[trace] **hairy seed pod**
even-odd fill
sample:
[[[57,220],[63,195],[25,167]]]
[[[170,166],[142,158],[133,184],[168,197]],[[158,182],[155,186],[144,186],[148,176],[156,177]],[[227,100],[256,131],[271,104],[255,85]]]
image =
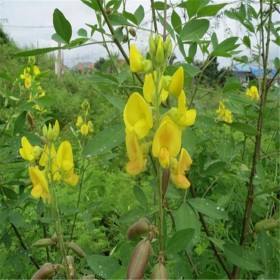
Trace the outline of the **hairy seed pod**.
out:
[[[48,279],[52,274],[56,272],[56,270],[53,264],[49,263],[45,263],[32,277],[31,280]]]
[[[163,279],[167,280],[168,278],[168,276],[166,268],[162,263],[158,263],[153,267],[151,275],[151,279]]]
[[[72,241],[68,243],[67,246],[69,248],[81,258],[84,258],[86,256],[82,249],[73,241]]]
[[[27,119],[29,124],[32,129],[35,127],[35,118],[30,114],[32,113],[28,113],[27,115]]]
[[[262,230],[271,230],[280,226],[280,220],[270,219],[265,219],[263,220],[262,220],[255,224],[255,230],[256,232],[260,232]]]
[[[148,263],[149,258],[151,249],[151,243],[149,239],[145,239],[140,241],[135,248],[133,253],[130,259],[127,272],[126,279],[142,279],[144,275],[146,267]]]
[[[56,245],[56,241],[52,240],[54,239],[48,238],[42,238],[44,239],[40,239],[36,241],[36,242],[31,245],[34,247],[43,247],[52,246]]]
[[[57,243],[58,239],[57,235],[55,232],[51,237],[52,240]]]
[[[147,232],[148,232],[149,227],[149,223],[147,219],[143,218],[140,219],[129,227],[127,234],[128,239],[133,240],[137,237],[139,237],[143,234]]]
[[[68,266],[71,279],[75,279],[75,274],[74,261],[74,257],[72,256],[66,256],[67,262],[67,264],[64,263],[66,262],[63,262],[64,266]]]

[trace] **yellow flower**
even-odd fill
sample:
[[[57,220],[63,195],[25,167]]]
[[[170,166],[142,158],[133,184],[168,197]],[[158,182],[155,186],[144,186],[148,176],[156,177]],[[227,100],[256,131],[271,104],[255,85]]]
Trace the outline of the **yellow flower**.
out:
[[[155,87],[154,78],[152,73],[148,73],[150,74],[146,74],[145,77],[143,88],[143,94],[147,102],[152,103],[153,103],[153,97],[155,93]]]
[[[40,70],[38,66],[34,65],[33,68],[33,72],[35,77],[36,76],[40,74]]]
[[[196,115],[196,110],[194,109],[188,109],[187,111],[186,104],[186,97],[184,92],[182,89],[181,93],[178,98],[178,107],[176,108],[171,108],[167,113],[173,121],[180,129],[184,129],[185,127],[193,125],[195,123]]]
[[[20,75],[20,78],[24,80],[24,84],[25,88],[29,89],[31,86],[32,80],[32,76],[30,74],[30,68],[28,67],[27,66],[24,70],[23,74]]]
[[[250,89],[247,89],[246,94],[246,96],[252,100],[259,100],[259,95],[258,90],[256,86],[251,86]]]
[[[179,162],[178,160],[174,158],[171,162],[171,175],[170,177],[175,186],[179,188],[186,189],[190,187],[190,183],[186,177],[185,175],[185,171],[187,171],[190,167],[192,163],[192,160],[189,154],[186,149],[182,148],[180,153]]]
[[[74,172],[74,166],[72,148],[71,143],[68,141],[63,141],[60,145],[57,152],[56,161],[58,167],[60,172],[63,179],[67,184],[75,186],[76,185],[78,181],[78,177]]]
[[[76,125],[77,126],[79,127],[82,126],[83,122],[84,123],[82,116],[79,115],[77,118]]]
[[[89,130],[88,125],[86,124],[82,124],[81,128],[80,129],[82,135],[86,136],[88,134]]]
[[[33,147],[25,136],[21,138],[21,142],[22,148],[19,149],[19,152],[22,158],[30,162],[32,162],[40,157],[42,150],[39,146],[35,146]]]
[[[138,142],[136,134],[133,132],[128,132],[126,135],[126,146],[129,159],[129,161],[126,166],[126,170],[129,174],[134,175],[136,175],[143,171],[146,165],[146,160],[144,157],[143,150],[140,146]]]
[[[181,132],[179,129],[168,116],[163,119],[163,120],[160,126],[156,132],[154,136],[152,147],[152,152],[154,157],[158,158],[161,166],[165,168],[169,166],[169,159],[172,157],[176,157],[180,150],[181,146]]]
[[[129,97],[129,98],[125,107],[123,116],[126,127],[126,131],[128,132],[132,132],[134,131],[139,139],[141,139],[147,136],[149,132],[153,125],[152,114],[151,110],[148,105],[144,99],[139,93],[135,92]]]
[[[218,110],[216,110],[216,112],[218,115],[218,119],[228,123],[232,123],[232,114],[230,110],[226,109],[224,103],[221,101],[220,101]]]
[[[139,51],[133,43],[130,48],[130,67],[132,72],[136,72],[136,73],[145,71],[144,70],[143,57]]]
[[[42,198],[44,202],[47,200],[49,204],[51,199],[48,187],[47,179],[46,178],[43,171],[39,170],[40,169],[36,166],[37,167],[29,167],[29,173],[33,186],[33,188],[31,192],[31,195],[36,198]]]
[[[178,97],[183,89],[184,83],[184,71],[182,66],[181,65],[173,75],[171,78],[168,88],[169,93]]]
[[[90,121],[88,121],[87,124],[89,132],[94,132],[94,128],[92,122]]]

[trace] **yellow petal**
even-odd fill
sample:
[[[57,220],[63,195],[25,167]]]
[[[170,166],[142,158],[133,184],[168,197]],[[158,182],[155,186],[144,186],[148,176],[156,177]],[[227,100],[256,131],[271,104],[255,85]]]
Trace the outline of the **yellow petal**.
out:
[[[78,115],[80,116],[77,117],[76,126],[80,127],[84,122],[82,116]]]
[[[22,148],[20,148],[19,152],[22,158],[28,161],[32,162],[35,158],[34,159],[33,149],[34,149],[33,147],[25,136],[21,139]]]
[[[77,185],[79,177],[78,175],[74,174],[74,169],[71,169],[70,171],[65,174],[64,180],[68,185],[75,186]]]
[[[41,197],[44,201],[47,200],[50,202],[50,197],[47,180],[45,176],[43,171],[39,170],[39,168],[37,167],[29,167],[29,173],[33,186],[33,188],[31,192],[31,195],[36,198],[40,198]]]
[[[129,161],[127,165],[126,166],[126,170],[129,174],[133,175],[137,175],[138,174],[144,170],[146,164],[146,160],[144,158],[142,150],[138,142],[136,134],[132,132],[126,134],[126,146],[129,159]]]
[[[143,94],[147,102],[152,103],[153,101],[153,97],[155,93],[155,85],[153,75],[152,73],[148,73],[150,74],[146,74],[145,77],[143,88]]]
[[[71,170],[74,166],[73,158],[72,147],[69,141],[63,141],[60,145],[57,152],[57,164],[59,168],[67,172],[67,171]]]
[[[40,166],[46,166],[47,162],[48,162],[49,158],[53,161],[56,155],[56,151],[53,143],[50,150],[49,149],[48,145],[45,145],[40,159],[39,162]]]
[[[184,83],[184,71],[182,66],[181,65],[173,75],[171,78],[171,80],[168,89],[171,94],[176,96],[178,97],[183,89]]]
[[[149,134],[149,132],[153,125],[152,114],[151,110],[148,105],[144,99],[139,93],[135,92],[129,97],[129,98],[125,107],[123,116],[127,131],[132,132],[134,131],[139,139],[141,139],[145,137]]]
[[[86,136],[88,134],[89,130],[88,125],[86,124],[84,124],[82,125],[80,130],[82,135]]]
[[[168,151],[169,158],[170,157],[176,157],[180,150],[181,146],[181,132],[177,126],[173,123],[169,117],[166,117],[156,132],[153,140],[152,149],[153,156],[159,158],[159,160],[163,168],[167,167],[166,166],[166,157]]]
[[[134,44],[132,44],[130,48],[130,67],[132,72],[137,72],[135,73],[142,72],[144,70],[144,66],[142,62],[143,62],[143,58],[141,54]]]

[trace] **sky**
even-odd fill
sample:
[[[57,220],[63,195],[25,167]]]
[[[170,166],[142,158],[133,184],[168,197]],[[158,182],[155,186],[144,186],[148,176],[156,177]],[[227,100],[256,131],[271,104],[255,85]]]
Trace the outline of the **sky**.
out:
[[[90,28],[86,26],[86,23],[92,24],[96,23],[94,11],[84,4],[79,0],[62,0],[58,1],[52,0],[0,0],[0,23],[5,31],[19,46],[23,47],[40,48],[57,46],[57,43],[50,38],[55,32],[52,24],[53,12],[56,8],[60,9],[72,25],[73,33],[72,38],[78,37],[77,32],[82,27],[90,32]],[[101,57],[107,57],[106,50],[101,46],[94,45],[86,47],[63,51],[64,61],[66,65],[71,67],[75,65],[79,62],[94,62]],[[234,21],[225,18],[220,21],[220,25],[215,30],[220,41],[229,36],[237,36],[243,33],[245,34],[240,25]],[[127,0],[127,10],[133,13],[140,4],[144,7],[146,16],[144,20],[147,29],[150,29],[150,0]],[[137,32],[136,44],[142,51],[147,50],[147,39],[150,33],[144,32]],[[229,59],[219,59],[220,66],[230,66],[231,60]],[[272,55],[279,54],[279,50],[274,46],[271,51]],[[94,35],[94,40],[100,40],[101,37]],[[114,45],[109,48],[117,51]],[[225,1],[215,0],[215,2],[227,2]],[[179,53],[176,53],[179,60],[180,58]],[[203,59],[197,56],[197,59],[201,60]],[[236,1],[227,1],[231,3]]]

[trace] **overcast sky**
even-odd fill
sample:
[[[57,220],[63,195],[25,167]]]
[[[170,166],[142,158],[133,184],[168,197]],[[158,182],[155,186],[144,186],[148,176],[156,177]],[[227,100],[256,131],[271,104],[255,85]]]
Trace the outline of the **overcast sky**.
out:
[[[52,23],[52,17],[54,9],[57,8],[63,12],[65,16],[71,23],[73,31],[73,38],[77,37],[77,32],[80,28],[84,28],[89,31],[91,30],[85,24],[87,23],[92,24],[96,23],[94,11],[84,4],[79,0],[63,0],[57,1],[51,0],[47,1],[43,0],[0,0],[0,18],[4,31],[9,34],[12,39],[20,46],[37,47],[41,48],[43,47],[58,46],[50,37],[55,33]],[[72,66],[81,61],[86,61],[95,62],[98,58],[107,56],[104,48],[100,46],[95,45],[93,46],[85,47],[72,50],[67,50],[63,52],[64,60],[67,65]],[[243,33],[241,26],[237,23],[228,19],[224,19],[220,21],[220,27],[215,29],[220,41],[229,36],[237,36]],[[150,0],[127,0],[127,11],[134,12],[139,5],[143,6],[146,14],[145,21],[148,29],[150,26]],[[147,47],[147,33],[137,32],[137,47],[144,49]],[[230,65],[230,59],[222,59],[219,66]],[[275,46],[272,50],[275,56],[275,52],[280,52]],[[236,2],[234,1],[225,1],[215,0],[215,2]],[[94,39],[99,40],[100,38],[94,35]],[[230,33],[228,32],[230,27]]]

